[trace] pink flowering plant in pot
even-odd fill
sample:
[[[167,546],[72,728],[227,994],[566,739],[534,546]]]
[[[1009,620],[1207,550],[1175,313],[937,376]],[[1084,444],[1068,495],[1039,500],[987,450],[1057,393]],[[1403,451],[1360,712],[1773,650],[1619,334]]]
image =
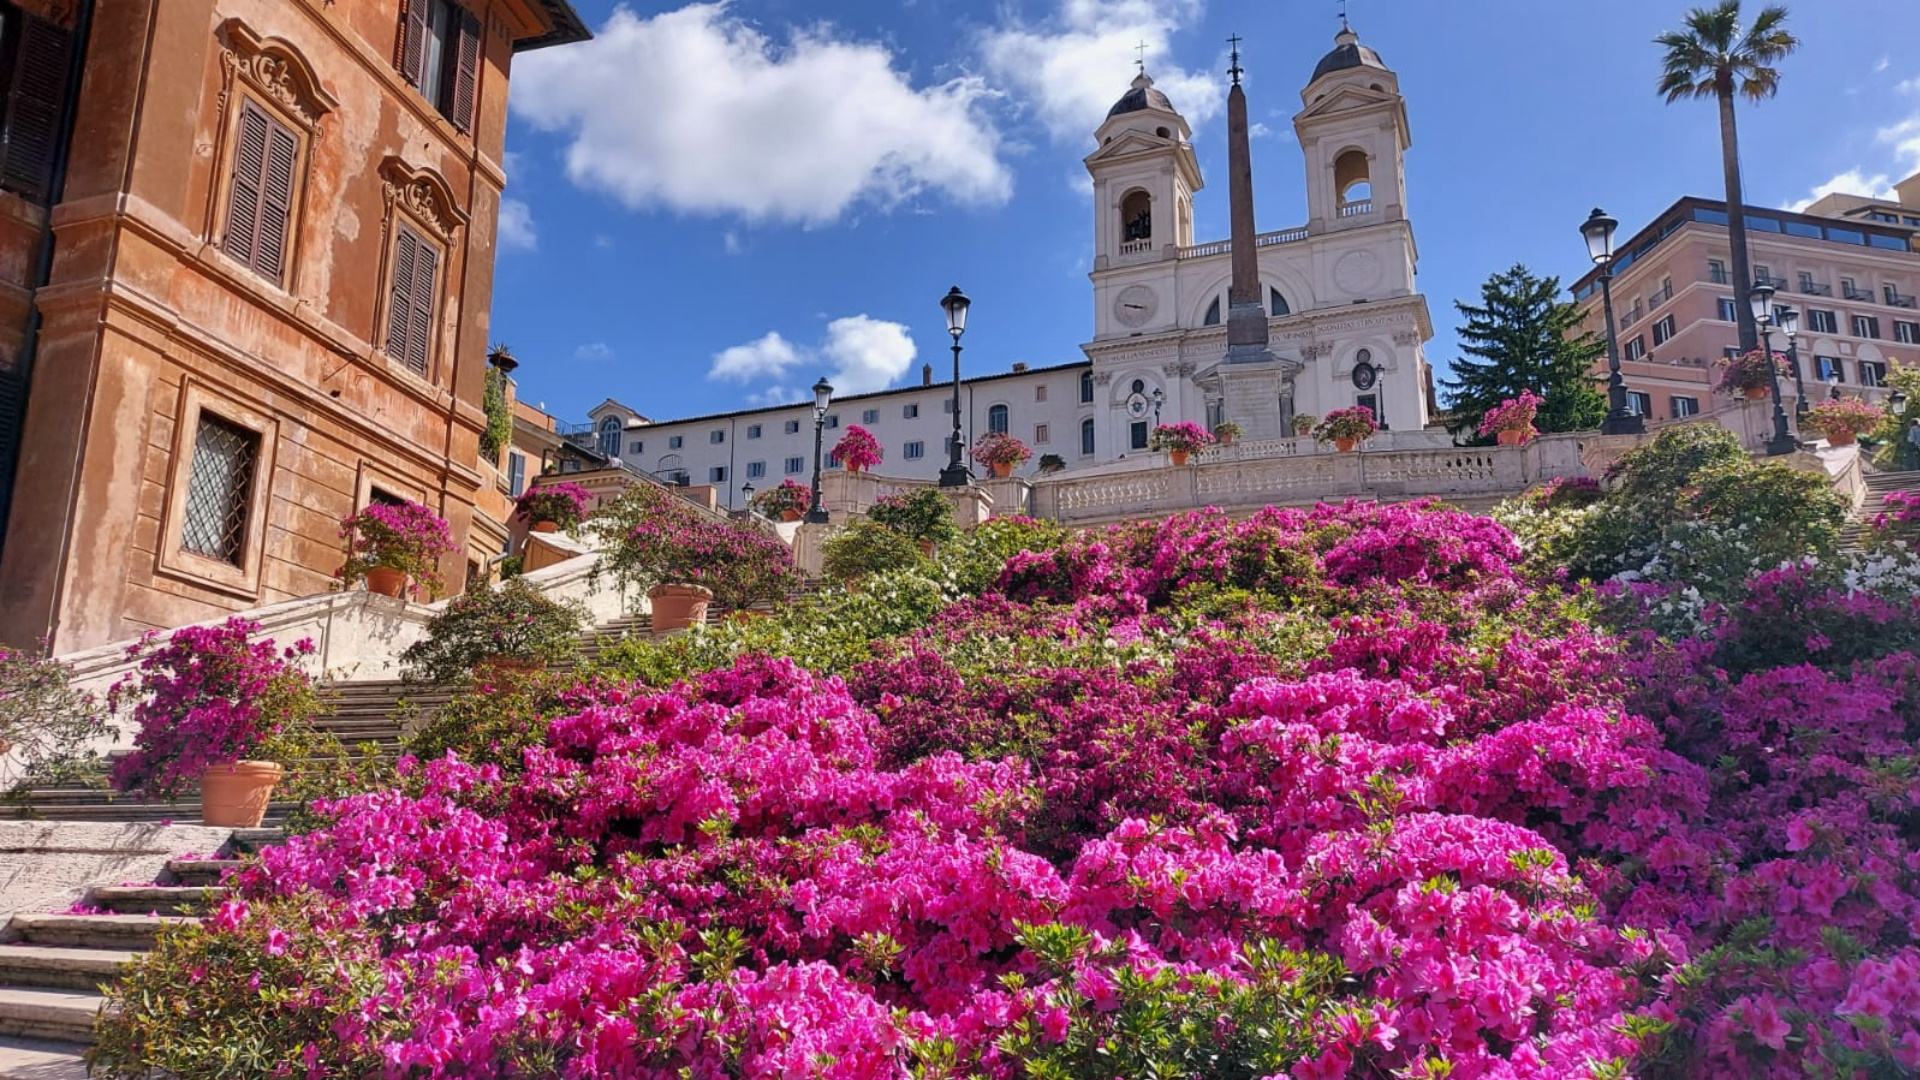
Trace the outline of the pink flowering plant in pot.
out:
[[[1199,424],[1189,421],[1155,426],[1149,436],[1148,447],[1150,451],[1190,453],[1203,451],[1214,445],[1215,440],[1212,434]]]
[[[164,637],[155,630],[128,649],[128,659],[138,661],[135,670],[114,684],[108,692],[108,707],[131,722],[134,749],[114,762],[109,779],[115,790],[168,801],[184,789],[198,786],[209,769],[255,759],[274,761],[278,738],[308,724],[321,709],[309,677],[297,664],[316,650],[307,638],[281,649],[271,639],[256,639],[260,625],[236,616],[217,626],[189,626]]]
[[[877,438],[861,425],[849,425],[845,432],[832,448],[832,454],[850,471],[857,472],[877,467],[883,461],[883,451]]]
[[[1775,352],[1770,354],[1761,349],[1752,349],[1735,357],[1723,358],[1718,362],[1722,370],[1716,388],[1733,396],[1750,395],[1756,391],[1771,390],[1774,375],[1791,379],[1792,372],[1785,355]]]
[[[752,506],[763,514],[788,520],[795,520],[811,506],[811,488],[788,479],[776,486],[756,493],[752,499]]]
[[[1348,408],[1332,410],[1316,423],[1312,430],[1312,437],[1320,443],[1356,443],[1364,441],[1376,433],[1379,428],[1371,409],[1365,406],[1356,405]]]
[[[459,550],[453,541],[448,523],[424,505],[412,502],[393,504],[373,504],[344,520],[339,534],[348,543],[348,558],[337,575],[348,587],[380,571],[390,571],[411,580],[413,593],[436,593],[444,587],[439,572],[440,559]]]
[[[1536,433],[1533,424],[1539,409],[1545,403],[1544,398],[1523,389],[1517,397],[1504,400],[1501,404],[1487,411],[1478,429],[1478,434],[1483,437],[1497,437],[1504,433],[1517,433],[1518,438],[1501,441],[1523,442]]]
[[[1006,475],[1029,459],[1032,453],[1030,447],[1021,440],[1007,432],[990,432],[977,439],[970,450],[970,456],[975,462],[993,469],[997,475]]]
[[[569,530],[584,521],[593,497],[584,487],[573,483],[538,484],[525,492],[516,500],[516,514],[535,525],[549,521],[563,531]]]
[[[710,591],[715,602],[736,609],[783,598],[800,583],[789,546],[762,526],[712,518],[656,488],[633,488],[594,520],[620,532],[612,536],[600,566],[635,591],[646,592],[665,585],[697,586]]]
[[[1854,441],[1857,436],[1874,430],[1887,418],[1886,410],[1857,398],[1845,398],[1820,402],[1809,409],[1802,419],[1802,428],[1825,437],[1832,446],[1845,445]]]

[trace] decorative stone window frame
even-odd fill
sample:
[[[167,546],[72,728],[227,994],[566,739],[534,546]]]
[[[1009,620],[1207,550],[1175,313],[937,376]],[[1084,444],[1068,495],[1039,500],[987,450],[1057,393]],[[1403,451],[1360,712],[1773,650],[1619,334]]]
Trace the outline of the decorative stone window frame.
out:
[[[441,373],[449,368],[439,344],[444,332],[444,311],[451,275],[455,236],[468,224],[469,217],[460,210],[451,187],[445,179],[430,169],[414,169],[396,156],[388,156],[379,167],[385,211],[382,219],[380,281],[374,324],[374,342],[391,369],[438,386],[442,384]],[[427,369],[424,375],[417,373],[400,358],[388,353],[388,331],[396,247],[402,222],[438,249],[438,270],[430,325]]]
[[[260,599],[265,534],[274,484],[279,421],[271,414],[223,394],[202,382],[186,382],[176,415],[157,568],[160,574],[242,599]],[[202,413],[210,413],[229,424],[252,432],[260,441],[248,498],[246,533],[238,566],[189,551],[182,546],[192,466]]]
[[[243,100],[248,100],[293,131],[300,142],[295,162],[282,280],[274,285],[290,293],[296,290],[300,265],[302,209],[313,145],[322,137],[322,119],[340,104],[321,82],[316,71],[295,46],[278,37],[262,37],[238,18],[229,18],[220,27],[222,87],[215,106],[220,119],[203,237],[216,247],[224,247]]]
[[[359,464],[352,512],[356,513],[372,505],[375,487],[409,501],[428,505],[425,490],[417,483],[384,469],[372,462],[362,460]]]

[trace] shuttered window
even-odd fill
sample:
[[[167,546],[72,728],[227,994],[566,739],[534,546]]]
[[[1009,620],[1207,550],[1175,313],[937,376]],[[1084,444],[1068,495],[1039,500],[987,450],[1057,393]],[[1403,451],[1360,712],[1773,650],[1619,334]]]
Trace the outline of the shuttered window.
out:
[[[397,228],[390,289],[386,352],[422,376],[427,375],[430,358],[439,255],[438,249],[408,225],[401,223]]]
[[[40,205],[49,203],[58,131],[71,58],[71,34],[48,20],[25,16],[12,4],[0,3],[0,104],[0,186]]]
[[[472,130],[478,90],[478,78],[482,41],[480,19],[454,0],[404,0],[401,23],[398,63],[402,75],[441,113],[465,133]]]
[[[243,99],[237,125],[223,249],[276,284],[283,283],[291,224],[295,175],[300,143],[296,134],[255,102]]]

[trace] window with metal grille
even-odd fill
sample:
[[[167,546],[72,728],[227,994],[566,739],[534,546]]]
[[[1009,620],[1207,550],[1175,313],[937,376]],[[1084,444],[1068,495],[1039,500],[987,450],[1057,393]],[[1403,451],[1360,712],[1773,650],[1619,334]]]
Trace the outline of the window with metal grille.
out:
[[[283,284],[291,220],[299,140],[295,133],[252,100],[243,100],[238,118],[228,199],[228,213],[222,247],[228,254],[276,284]]]
[[[187,551],[236,566],[243,565],[255,467],[259,454],[259,435],[203,411],[199,418],[189,476],[180,546]]]
[[[386,352],[422,376],[428,374],[434,318],[439,249],[404,222],[397,227],[391,279]]]
[[[1130,424],[1130,448],[1136,450],[1145,450],[1148,446],[1148,425],[1144,420]]]

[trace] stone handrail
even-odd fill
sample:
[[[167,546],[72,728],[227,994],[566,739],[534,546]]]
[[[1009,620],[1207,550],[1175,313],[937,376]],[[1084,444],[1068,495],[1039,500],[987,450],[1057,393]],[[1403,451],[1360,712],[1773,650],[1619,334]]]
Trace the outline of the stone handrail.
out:
[[[1260,234],[1255,239],[1255,247],[1267,247],[1303,241],[1311,236],[1310,228],[1302,226],[1288,229],[1276,230]],[[1231,248],[1231,240],[1223,240],[1205,244],[1177,248],[1177,258],[1182,260],[1209,257],[1229,253]]]

